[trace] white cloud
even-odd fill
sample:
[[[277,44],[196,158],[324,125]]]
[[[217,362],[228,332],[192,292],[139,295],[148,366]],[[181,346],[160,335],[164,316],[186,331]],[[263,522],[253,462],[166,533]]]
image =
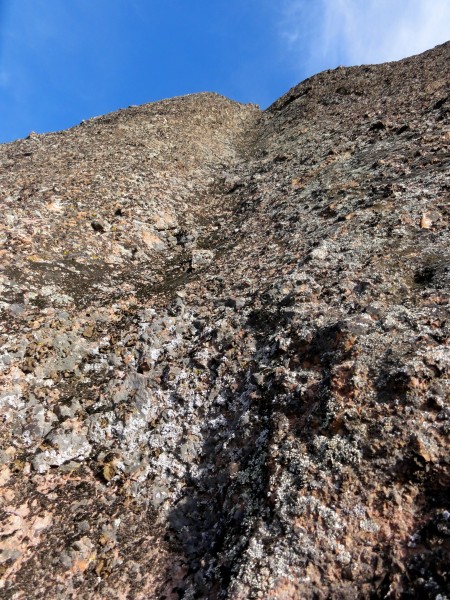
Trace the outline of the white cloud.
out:
[[[318,70],[344,64],[378,63],[393,60],[397,60],[426,50],[446,41],[450,38],[450,0],[316,0],[285,0],[280,31],[286,47],[297,62],[302,61],[307,70]]]

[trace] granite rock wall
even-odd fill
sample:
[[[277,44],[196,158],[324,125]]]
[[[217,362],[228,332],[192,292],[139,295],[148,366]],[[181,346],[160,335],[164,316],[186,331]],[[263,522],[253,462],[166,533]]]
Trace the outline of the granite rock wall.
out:
[[[450,412],[449,58],[450,43],[397,63],[337,69],[320,74],[298,85],[264,111],[211,94],[198,94],[127,109],[87,121],[68,131],[30,137],[0,147],[0,261],[0,382],[0,521],[0,593],[4,598],[271,599],[448,598],[450,525],[448,436]]]

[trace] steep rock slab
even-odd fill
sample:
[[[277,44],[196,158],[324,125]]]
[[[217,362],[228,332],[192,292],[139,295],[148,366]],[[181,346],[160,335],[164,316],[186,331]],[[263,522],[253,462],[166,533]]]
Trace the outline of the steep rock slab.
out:
[[[173,204],[170,191],[144,221],[152,235],[160,236],[154,215],[161,207],[177,223],[170,253],[144,242],[148,258],[142,271],[159,274],[158,285],[145,283],[136,292],[107,290],[97,302],[95,293],[61,307],[51,291],[43,303],[9,298],[5,308],[26,334],[4,361],[6,381],[15,386],[3,402],[8,425],[2,481],[5,485],[4,589],[9,595],[159,598],[302,598],[445,597],[448,581],[448,505],[449,331],[448,327],[449,44],[422,55],[393,64],[337,70],[318,75],[296,87],[261,115],[254,107],[244,107],[210,95],[193,96],[105,117],[133,122],[143,110],[153,114],[173,108],[174,136],[180,140],[177,153],[167,153],[163,168],[172,174],[177,155],[193,165],[180,180],[179,195],[193,182],[205,192],[185,207]],[[224,115],[190,159],[186,148],[192,148],[191,123],[213,109]],[[110,235],[104,216],[89,225],[96,236]],[[125,261],[121,282],[134,286],[137,271]],[[146,174],[152,186],[163,163]],[[139,127],[132,136],[134,144],[143,141]],[[109,257],[108,247],[99,246],[100,257]],[[116,163],[100,160],[99,170]]]
[[[151,427],[140,411],[128,430],[124,424],[137,410],[133,403],[146,362],[135,345],[140,329],[140,310],[165,305],[175,289],[189,279],[197,257],[210,252],[205,246],[233,207],[222,201],[221,188],[229,186],[236,161],[240,160],[243,133],[260,113],[256,107],[237,104],[214,94],[200,94],[130,109],[88,121],[68,131],[29,138],[1,147],[2,243],[2,298],[1,363],[2,465],[4,541],[1,558],[3,591],[12,595],[68,597],[84,592],[103,595],[104,581],[112,574],[106,589],[125,595],[151,597],[164,552],[152,517],[147,517],[147,496],[135,506],[136,492],[108,482],[119,481],[115,472],[127,471],[128,485],[136,486],[136,470],[142,461],[140,451]],[[113,449],[129,442],[126,460]]]
[[[445,595],[448,584],[448,440],[449,340],[448,317],[449,281],[448,187],[449,183],[448,44],[421,56],[389,65],[336,70],[305,81],[266,111],[247,187],[241,190],[242,240],[234,258],[228,255],[220,273],[229,281],[256,283],[244,323],[257,341],[247,393],[258,395],[262,421],[257,455],[263,464],[246,492],[266,501],[243,517],[243,524],[251,523],[232,582],[233,597],[253,597],[259,589],[264,597],[404,597]],[[224,515],[229,516],[237,496],[232,484]],[[240,530],[220,557],[237,549]],[[250,481],[257,471],[251,461],[245,472]],[[237,296],[236,286],[225,294]]]

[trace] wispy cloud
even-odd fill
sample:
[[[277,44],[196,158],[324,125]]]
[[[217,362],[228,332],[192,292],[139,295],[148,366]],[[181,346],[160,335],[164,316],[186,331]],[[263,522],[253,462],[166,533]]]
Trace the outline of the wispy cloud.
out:
[[[447,40],[450,36],[450,0],[318,0],[314,3],[309,0],[285,0],[283,6],[283,16],[280,23],[280,32],[287,49],[296,62],[302,61],[308,70],[312,71],[344,64],[378,63],[398,59],[421,52]]]

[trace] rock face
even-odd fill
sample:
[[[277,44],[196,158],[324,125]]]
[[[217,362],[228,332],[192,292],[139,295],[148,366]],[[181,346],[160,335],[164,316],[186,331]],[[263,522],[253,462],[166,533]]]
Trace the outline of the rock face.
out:
[[[448,598],[450,553],[449,388],[450,379],[449,88],[450,43],[419,56],[386,65],[342,68],[322,73],[298,85],[264,112],[213,94],[199,94],[127,109],[88,121],[66,132],[29,137],[0,147],[1,334],[0,554],[3,598],[272,599]]]

